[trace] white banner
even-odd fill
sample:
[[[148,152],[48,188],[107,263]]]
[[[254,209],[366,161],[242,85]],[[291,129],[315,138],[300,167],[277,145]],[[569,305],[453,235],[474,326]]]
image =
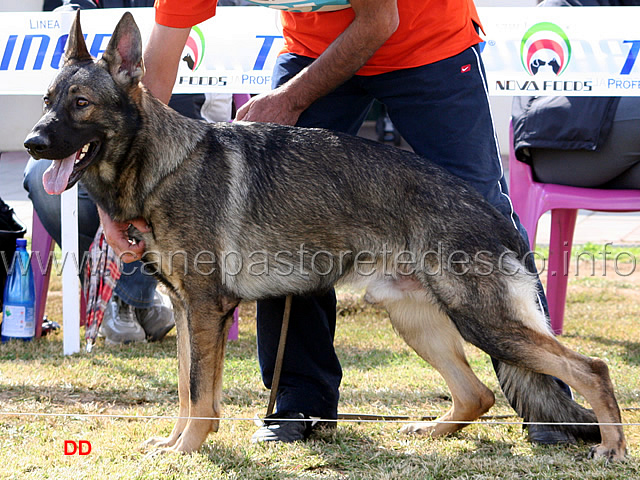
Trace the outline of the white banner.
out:
[[[635,96],[640,95],[640,65],[636,65],[637,54],[640,49],[640,7],[601,7],[495,8],[487,7],[479,11],[487,35],[486,40],[481,46],[491,95],[518,95]]]
[[[216,16],[193,28],[182,56],[174,93],[192,93],[209,91],[235,93],[259,93],[270,89],[272,71],[276,57],[284,44],[279,19],[279,11],[258,7],[218,7]],[[3,13],[0,18],[0,94],[33,94],[42,95],[60,67],[66,41],[75,12],[43,12],[21,13]],[[81,11],[81,24],[89,51],[95,58],[102,54],[118,21],[126,9],[94,9]],[[140,29],[143,41],[148,40],[154,21],[154,8],[133,8],[131,10]]]
[[[640,7],[571,7],[553,8],[485,7],[478,9],[487,35],[481,46],[490,95],[557,95],[636,96],[640,94],[640,65],[636,65],[640,44]],[[283,43],[277,10],[257,7],[219,7],[215,17],[193,28],[183,54],[174,93],[191,93],[208,91],[238,93],[259,93],[270,89],[272,68]],[[66,12],[4,12],[0,18],[0,94],[31,94],[42,95],[59,68],[73,14]],[[101,55],[123,10],[107,9],[82,11],[82,25],[90,52],[95,56]],[[153,24],[154,12],[152,8],[131,9],[141,30],[143,41],[148,38]]]

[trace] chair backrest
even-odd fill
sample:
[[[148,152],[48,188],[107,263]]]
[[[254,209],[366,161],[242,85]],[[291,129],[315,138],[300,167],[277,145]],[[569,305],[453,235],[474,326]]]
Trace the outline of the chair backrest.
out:
[[[512,123],[510,123],[509,134],[509,158],[508,162],[509,172],[509,193],[515,210],[518,215],[522,217],[522,212],[530,198],[531,189],[536,188],[531,168],[528,164],[517,160],[515,153],[513,127]]]
[[[252,98],[250,94],[233,94],[233,101],[236,109],[239,109]]]

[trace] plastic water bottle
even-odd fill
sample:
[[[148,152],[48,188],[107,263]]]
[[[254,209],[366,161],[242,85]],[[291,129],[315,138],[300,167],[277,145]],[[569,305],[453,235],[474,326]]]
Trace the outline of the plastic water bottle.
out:
[[[32,340],[35,335],[35,290],[33,273],[26,248],[27,241],[23,239],[16,239],[16,253],[13,260],[13,268],[6,281],[4,292],[3,318],[1,326],[1,341],[5,342],[12,339]]]

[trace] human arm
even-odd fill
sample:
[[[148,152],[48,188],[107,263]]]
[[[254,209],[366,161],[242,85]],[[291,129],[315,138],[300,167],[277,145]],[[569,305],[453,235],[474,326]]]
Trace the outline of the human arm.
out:
[[[155,97],[165,103],[169,103],[173,87],[175,83],[181,55],[190,32],[191,28],[172,28],[155,23],[143,55],[144,64],[146,73],[143,78],[143,83]]]
[[[311,65],[303,70],[281,87],[270,92],[254,97],[238,111],[237,120],[262,121],[294,125],[302,112],[318,99],[326,95],[353,76],[396,30],[399,22],[397,0],[352,0],[351,4],[355,15],[353,22],[345,30]]]

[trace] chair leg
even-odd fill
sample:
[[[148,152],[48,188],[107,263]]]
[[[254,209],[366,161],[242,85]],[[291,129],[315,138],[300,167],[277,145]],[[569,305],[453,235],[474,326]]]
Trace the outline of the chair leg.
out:
[[[47,298],[50,274],[50,254],[54,247],[54,243],[52,238],[45,229],[35,211],[33,212],[32,235],[32,242],[31,246],[32,254],[31,263],[34,276],[34,282],[36,298],[36,310],[35,314],[36,328],[36,338],[41,337],[42,327],[42,321],[46,304]]]
[[[238,339],[239,331],[238,318],[239,320],[239,311],[237,307],[235,308],[233,315],[233,323],[230,328],[228,335],[228,340],[232,340],[233,341]]]
[[[577,215],[577,209],[552,209],[550,244],[549,248],[547,292],[551,327],[555,335],[562,334],[570,258]]]

